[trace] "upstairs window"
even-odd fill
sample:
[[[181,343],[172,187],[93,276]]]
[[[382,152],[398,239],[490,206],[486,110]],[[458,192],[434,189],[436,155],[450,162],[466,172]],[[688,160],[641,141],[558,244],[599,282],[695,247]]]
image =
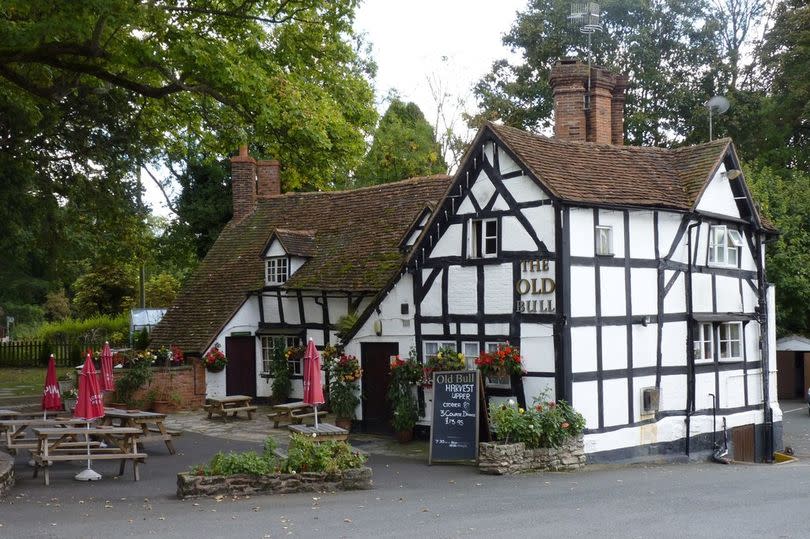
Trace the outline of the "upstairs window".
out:
[[[734,229],[730,229],[724,225],[716,225],[710,227],[709,238],[709,255],[708,260],[710,264],[737,267],[738,265],[740,249],[742,246],[742,238],[740,232]]]
[[[266,260],[266,283],[269,285],[277,285],[282,284],[289,278],[289,272],[288,259],[285,257],[273,257]]]
[[[498,223],[497,219],[475,219],[470,221],[470,258],[485,258],[497,256],[498,244]]]
[[[698,323],[695,329],[694,348],[694,358],[696,361],[713,359],[713,327],[711,323]]]
[[[741,322],[726,322],[719,324],[718,333],[719,360],[738,360],[742,359],[742,326]]]
[[[596,255],[600,255],[613,256],[613,241],[612,226],[596,225],[595,229],[596,241]]]

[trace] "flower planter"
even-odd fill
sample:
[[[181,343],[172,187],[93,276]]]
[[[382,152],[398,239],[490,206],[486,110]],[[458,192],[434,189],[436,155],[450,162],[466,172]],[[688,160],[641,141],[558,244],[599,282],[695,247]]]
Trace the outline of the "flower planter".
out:
[[[63,399],[63,405],[66,412],[71,413],[77,402],[77,399]]]
[[[230,496],[243,496],[257,494],[285,494],[303,492],[323,492],[355,490],[364,490],[372,488],[372,470],[368,466],[332,474],[322,473],[277,474],[259,476],[243,474],[224,476],[202,476],[187,472],[177,473],[177,497],[181,499],[200,497],[225,495]]]
[[[586,460],[582,435],[568,439],[562,446],[555,448],[548,448],[526,449],[524,442],[507,444],[483,442],[479,444],[479,458],[478,463],[479,471],[486,474],[501,475],[508,475],[520,473],[542,471],[574,471],[584,467]]]
[[[352,421],[350,418],[346,418],[340,417],[342,418],[336,418],[335,421],[335,425],[340,428],[351,431]]]
[[[411,442],[413,439],[413,429],[407,429],[409,430],[397,431],[395,434],[397,441],[402,444]]]
[[[164,414],[168,414],[174,412],[174,405],[171,401],[167,400],[155,400],[152,404],[152,409],[155,413]]]

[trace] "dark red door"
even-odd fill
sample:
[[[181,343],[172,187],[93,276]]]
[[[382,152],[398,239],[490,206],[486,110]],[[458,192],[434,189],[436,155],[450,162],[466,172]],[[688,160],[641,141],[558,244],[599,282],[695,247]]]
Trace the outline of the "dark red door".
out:
[[[390,380],[390,356],[399,354],[398,343],[361,343],[362,377],[362,399],[363,423],[366,430],[370,432],[391,432],[391,408],[387,398],[388,387]]]
[[[236,336],[226,338],[226,348],[225,353],[228,360],[226,371],[226,395],[239,395],[256,396],[256,341],[254,336]]]

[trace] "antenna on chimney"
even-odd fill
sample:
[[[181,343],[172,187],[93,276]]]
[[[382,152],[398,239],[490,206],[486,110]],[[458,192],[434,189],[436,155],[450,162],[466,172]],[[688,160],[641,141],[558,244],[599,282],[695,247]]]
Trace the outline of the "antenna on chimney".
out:
[[[600,7],[599,3],[593,2],[571,2],[571,13],[568,18],[572,23],[579,27],[580,32],[588,36],[588,86],[584,106],[585,110],[589,110],[591,91],[591,65],[592,43],[592,35],[597,31],[602,31],[600,11]]]
[[[722,114],[728,110],[730,106],[728,99],[722,96],[714,96],[703,105],[709,110],[709,141],[713,141],[713,113]]]

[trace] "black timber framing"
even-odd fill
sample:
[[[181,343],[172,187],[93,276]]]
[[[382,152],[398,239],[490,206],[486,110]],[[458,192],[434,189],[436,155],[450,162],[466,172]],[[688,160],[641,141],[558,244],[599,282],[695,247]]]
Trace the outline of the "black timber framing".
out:
[[[597,399],[597,406],[598,428],[604,428],[604,400],[603,377],[602,346],[601,291],[601,256],[595,256],[593,262],[595,286],[594,290],[595,294],[595,329],[596,345]],[[599,208],[593,208],[593,231],[600,224],[599,217]],[[595,232],[593,235],[594,240],[593,245],[594,253],[598,253],[598,236]]]

